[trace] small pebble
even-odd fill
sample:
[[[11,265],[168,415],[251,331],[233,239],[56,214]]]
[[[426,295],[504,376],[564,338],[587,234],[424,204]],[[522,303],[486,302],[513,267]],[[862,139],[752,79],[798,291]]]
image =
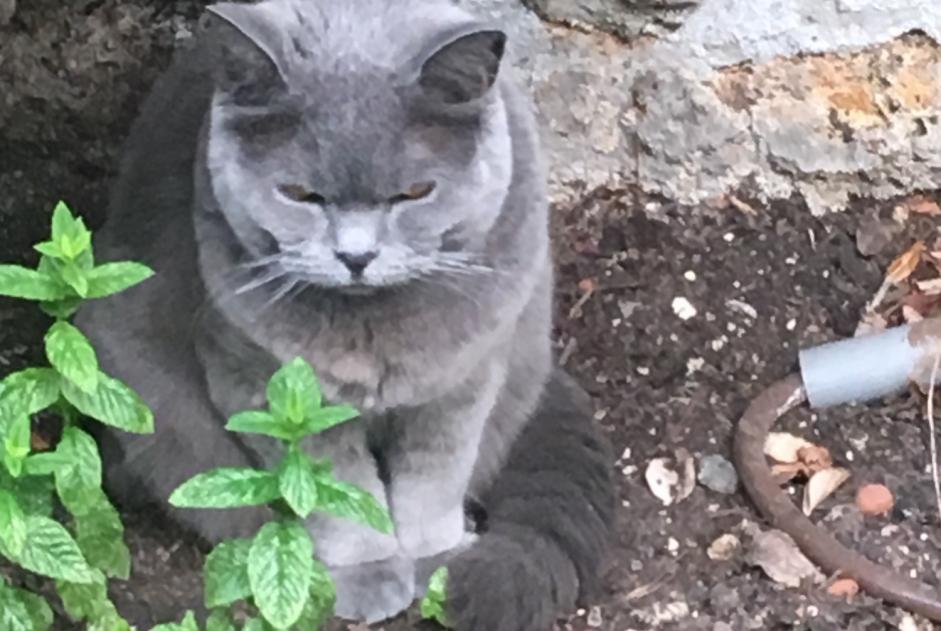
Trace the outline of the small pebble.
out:
[[[684,273],[684,277],[687,281],[694,282],[697,278],[696,274],[693,270],[689,270]]]
[[[590,611],[586,622],[590,628],[600,628],[603,623],[603,619],[600,608],[601,607],[593,606]]]
[[[840,578],[835,581],[827,588],[827,592],[832,596],[846,599],[851,598],[859,592],[859,586],[856,581],[850,578]]]
[[[741,545],[739,538],[732,534],[724,534],[711,543],[707,551],[707,555],[711,560],[718,561],[723,561],[732,558]]]
[[[719,454],[713,454],[704,457],[700,463],[699,481],[702,485],[713,491],[724,494],[734,494],[738,485],[737,474],[733,464]]]
[[[688,320],[696,316],[697,311],[693,305],[684,297],[680,296],[673,299],[671,306],[675,314],[682,320]]]
[[[883,515],[889,512],[894,505],[894,498],[891,492],[886,486],[879,484],[869,484],[863,486],[858,490],[856,498],[857,506],[862,513],[868,515]]]

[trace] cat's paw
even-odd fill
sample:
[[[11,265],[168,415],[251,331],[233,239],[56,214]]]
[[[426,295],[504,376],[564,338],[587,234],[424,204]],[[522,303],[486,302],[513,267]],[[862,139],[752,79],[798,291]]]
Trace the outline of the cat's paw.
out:
[[[409,607],[415,598],[415,567],[412,561],[403,557],[397,556],[388,559],[349,566],[331,567],[329,571],[335,583],[337,595],[335,610],[335,615],[348,620],[364,621],[371,624],[394,617]]]
[[[415,576],[416,598],[423,598],[425,594],[432,575],[436,571],[442,566],[446,566],[451,560],[469,548],[479,539],[478,535],[470,532],[466,532],[460,544],[455,547],[435,555],[418,559],[415,560]]]

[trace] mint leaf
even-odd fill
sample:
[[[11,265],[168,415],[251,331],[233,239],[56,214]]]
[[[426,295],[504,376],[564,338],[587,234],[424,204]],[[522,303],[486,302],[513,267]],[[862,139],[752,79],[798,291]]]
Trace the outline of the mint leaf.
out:
[[[0,382],[0,414],[18,414],[31,415],[50,407],[58,400],[60,391],[59,386],[60,379],[55,370],[48,368],[29,368],[9,375]]]
[[[349,406],[331,406],[321,408],[317,410],[304,421],[303,430],[304,435],[321,433],[329,429],[359,416],[360,414],[356,409]]]
[[[247,570],[249,553],[252,543],[250,539],[236,539],[223,542],[216,546],[207,557],[204,565],[205,603],[207,608],[224,607],[237,601],[251,598],[252,592]]]
[[[125,580],[129,577],[130,567],[130,553],[124,541],[124,528],[119,515],[101,489],[97,489],[97,496],[87,504],[81,514],[75,515],[74,526],[77,543],[89,564],[111,577]]]
[[[53,510],[53,480],[49,477],[24,477],[17,479],[13,478],[0,466],[0,488],[6,489],[16,498],[17,502],[26,515],[37,515],[51,517]]]
[[[56,279],[34,270],[15,265],[0,265],[0,295],[15,298],[42,301],[51,301],[58,300],[68,297],[70,293],[67,288]]]
[[[5,429],[3,462],[9,472],[15,477],[19,477],[22,472],[23,463],[31,449],[31,422],[28,416],[22,415],[13,418],[7,425]]]
[[[252,617],[245,621],[242,628],[242,631],[269,631],[274,628],[261,617]]]
[[[104,574],[96,573],[94,581],[83,584],[72,583],[65,581],[56,581],[57,591],[67,614],[73,619],[77,621],[88,619],[100,619],[105,617],[109,610],[113,608],[108,598]]]
[[[65,528],[51,518],[31,515],[26,518],[27,537],[22,551],[19,555],[8,554],[12,560],[28,570],[46,577],[78,583],[92,582],[95,576],[82,555],[77,544]]]
[[[171,505],[182,508],[230,508],[266,504],[280,497],[277,477],[270,472],[241,468],[220,468],[199,474],[183,484],[174,491],[169,500]]]
[[[67,379],[83,391],[90,394],[94,393],[98,384],[98,363],[97,356],[90,342],[77,328],[65,321],[57,321],[47,332],[45,338],[45,348],[47,357],[54,368]]]
[[[317,506],[317,481],[313,471],[311,459],[296,447],[291,447],[282,462],[278,476],[280,494],[295,513],[302,518],[306,518]]]
[[[10,492],[0,489],[0,545],[14,556],[21,554],[27,538],[26,525],[26,517],[16,499]]]
[[[256,606],[267,621],[276,628],[285,629],[294,624],[300,617],[308,599],[313,569],[313,545],[305,528],[297,521],[269,523],[260,530],[253,541],[248,558],[248,574]]]
[[[55,242],[49,241],[45,241],[37,244],[33,246],[35,250],[48,257],[59,259],[64,259],[66,256]]]
[[[90,510],[99,508],[94,504],[99,498],[102,476],[102,466],[96,442],[89,434],[75,427],[66,427],[56,450],[57,455],[67,460],[69,464],[56,472],[56,488],[60,499],[72,515],[80,515]]]
[[[317,495],[316,508],[339,517],[348,518],[367,525],[381,532],[392,534],[394,526],[388,512],[372,495],[356,486],[321,475],[316,478]]]
[[[447,567],[443,566],[434,572],[430,580],[429,586],[425,596],[422,600],[420,606],[420,611],[423,618],[436,621],[445,628],[450,628],[445,609],[448,572]]]
[[[125,384],[102,373],[98,373],[98,386],[94,393],[85,392],[67,381],[62,384],[62,395],[83,414],[105,424],[129,432],[143,434],[153,433],[153,414],[139,396]]]
[[[205,627],[207,631],[236,631],[236,628],[232,618],[226,610],[222,609],[215,609],[207,618]]]
[[[87,298],[91,299],[105,297],[121,292],[146,280],[154,274],[153,270],[142,264],[131,262],[117,262],[104,264],[93,269],[87,274],[88,287]]]
[[[319,384],[310,365],[301,358],[296,358],[282,367],[273,375],[268,384],[266,392],[270,410],[277,417],[286,419],[296,424],[300,424],[315,413],[321,404],[321,394]]]
[[[296,626],[300,629],[321,629],[333,614],[336,598],[335,586],[325,566],[314,559],[309,592],[309,599]]]
[[[23,470],[27,476],[41,476],[52,475],[61,469],[70,466],[71,462],[69,458],[55,452],[43,452],[28,456],[24,463]]]
[[[88,250],[91,244],[91,234],[80,217],[76,218],[66,204],[60,201],[54,210],[52,221],[52,240],[65,257],[72,260]]]
[[[30,613],[25,603],[19,596],[18,592],[3,583],[0,583],[0,630],[7,631],[33,631]]]
[[[272,415],[263,411],[248,411],[235,414],[231,417],[226,425],[227,430],[236,432],[265,435],[284,440],[294,440],[297,436],[297,427],[282,420],[277,419]]]
[[[38,595],[22,590],[13,590],[21,602],[25,606],[33,631],[46,631],[53,625],[53,612],[45,599]]]
[[[152,628],[151,631],[199,631],[199,627],[196,621],[194,613],[188,610],[183,619],[180,623],[169,623],[158,625]]]
[[[87,296],[88,288],[88,282],[85,272],[81,269],[72,261],[61,261],[55,266],[60,277],[67,285],[73,289],[78,296],[83,298]]]

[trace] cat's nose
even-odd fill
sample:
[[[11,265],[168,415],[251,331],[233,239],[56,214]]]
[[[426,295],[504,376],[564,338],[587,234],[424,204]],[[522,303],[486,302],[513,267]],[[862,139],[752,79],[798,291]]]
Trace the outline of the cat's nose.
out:
[[[356,252],[335,251],[336,258],[342,262],[350,271],[353,275],[357,276],[361,275],[368,265],[377,257],[378,253],[374,251]]]

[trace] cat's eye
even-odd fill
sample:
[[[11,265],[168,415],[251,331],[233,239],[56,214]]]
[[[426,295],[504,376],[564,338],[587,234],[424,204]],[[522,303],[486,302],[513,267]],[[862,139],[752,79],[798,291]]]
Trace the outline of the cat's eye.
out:
[[[300,203],[323,205],[326,200],[321,194],[311,191],[300,185],[293,185],[289,184],[279,186],[277,190],[283,196],[292,201]]]
[[[435,189],[437,185],[433,182],[421,182],[414,184],[402,193],[391,198],[390,202],[394,204],[410,201],[417,201],[428,197]]]

